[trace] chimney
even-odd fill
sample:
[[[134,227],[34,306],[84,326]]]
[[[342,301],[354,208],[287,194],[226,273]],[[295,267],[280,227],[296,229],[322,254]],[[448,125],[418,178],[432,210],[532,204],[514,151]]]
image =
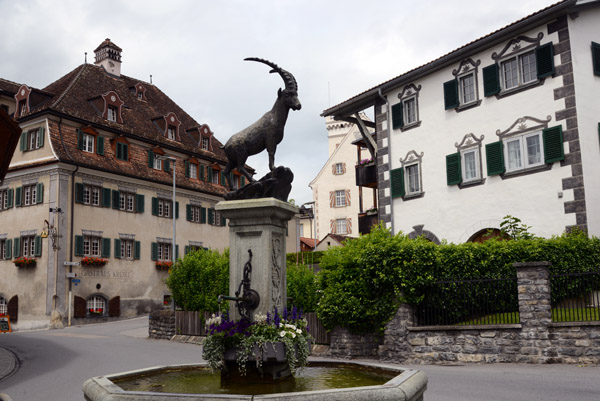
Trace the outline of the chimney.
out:
[[[107,38],[95,49],[95,65],[101,66],[109,73],[116,76],[120,76],[121,70],[121,55],[122,49],[116,45]]]

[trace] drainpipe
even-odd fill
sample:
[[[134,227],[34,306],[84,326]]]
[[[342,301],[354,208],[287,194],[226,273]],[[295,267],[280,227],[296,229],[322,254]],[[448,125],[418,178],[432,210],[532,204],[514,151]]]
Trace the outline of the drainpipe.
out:
[[[388,137],[388,171],[388,175],[391,170],[392,153],[391,138],[391,129],[390,131],[391,123],[391,114],[390,105],[386,97],[382,95],[381,87],[378,87],[378,93],[379,97],[385,102],[386,106],[386,113]],[[391,187],[390,190],[390,218],[392,234],[396,233],[394,230],[393,205],[393,201],[391,195]],[[381,214],[380,207],[379,209],[379,214]],[[391,183],[391,175],[389,179]],[[375,109],[375,116],[377,114]]]
[[[60,139],[64,149],[71,161],[75,162],[75,169],[71,174],[71,189],[70,210],[70,222],[69,245],[69,253],[68,257],[70,262],[73,262],[74,234],[74,212],[75,190],[75,175],[80,167],[73,159],[69,153],[64,143],[62,128],[62,117],[59,118],[58,128]],[[71,327],[72,305],[72,278],[69,278],[68,284],[68,327]],[[72,273],[73,265],[69,265],[69,273]],[[56,284],[55,286],[55,296],[56,294]]]

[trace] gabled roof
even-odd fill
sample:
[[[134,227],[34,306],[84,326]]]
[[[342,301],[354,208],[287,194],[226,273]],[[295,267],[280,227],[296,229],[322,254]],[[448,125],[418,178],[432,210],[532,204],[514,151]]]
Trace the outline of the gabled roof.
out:
[[[597,0],[563,0],[495,31],[481,38],[466,44],[428,63],[411,70],[363,92],[337,105],[323,111],[322,116],[334,116],[339,119],[372,106],[380,96],[383,93],[438,70],[444,68],[460,59],[468,56],[482,49],[496,44],[505,39],[506,35],[512,35],[525,28],[534,24],[541,24],[562,15],[571,8],[581,4],[597,3]]]

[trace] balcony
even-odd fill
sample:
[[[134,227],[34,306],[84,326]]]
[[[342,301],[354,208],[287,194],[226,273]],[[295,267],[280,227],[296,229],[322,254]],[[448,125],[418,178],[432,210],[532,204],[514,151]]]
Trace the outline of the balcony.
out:
[[[377,167],[375,163],[368,163],[370,164],[356,165],[356,185],[359,186],[373,188],[377,188]]]
[[[359,213],[358,218],[359,233],[363,235],[370,233],[373,226],[378,224],[378,216],[377,212],[373,213],[374,214],[368,213]]]

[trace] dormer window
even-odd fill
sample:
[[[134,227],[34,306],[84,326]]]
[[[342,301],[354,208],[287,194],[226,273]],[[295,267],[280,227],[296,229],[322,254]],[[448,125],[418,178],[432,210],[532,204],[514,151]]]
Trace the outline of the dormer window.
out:
[[[204,150],[209,150],[209,138],[205,136],[202,136],[201,143],[201,149]]]
[[[117,120],[117,116],[118,110],[115,106],[109,105],[107,109],[107,118],[109,121],[116,122]]]
[[[20,112],[20,115],[23,115],[27,113],[27,101],[25,100],[20,100],[18,108]]]
[[[17,107],[16,109],[14,118],[18,118],[29,112],[29,96],[32,91],[30,88],[25,85],[22,85],[17,92],[14,97],[16,102]]]
[[[133,91],[135,91],[135,96],[138,100],[142,100],[145,101],[146,99],[146,95],[145,97],[146,88],[141,84],[139,83],[135,85],[136,86],[130,89]]]
[[[167,129],[167,138],[173,140],[175,140],[176,132],[176,127],[171,125],[169,125]]]
[[[104,100],[104,106],[103,113],[102,117],[109,121],[114,122],[121,124],[123,123],[122,116],[122,107],[124,103],[120,98],[118,94],[114,90],[102,95],[102,99]]]

